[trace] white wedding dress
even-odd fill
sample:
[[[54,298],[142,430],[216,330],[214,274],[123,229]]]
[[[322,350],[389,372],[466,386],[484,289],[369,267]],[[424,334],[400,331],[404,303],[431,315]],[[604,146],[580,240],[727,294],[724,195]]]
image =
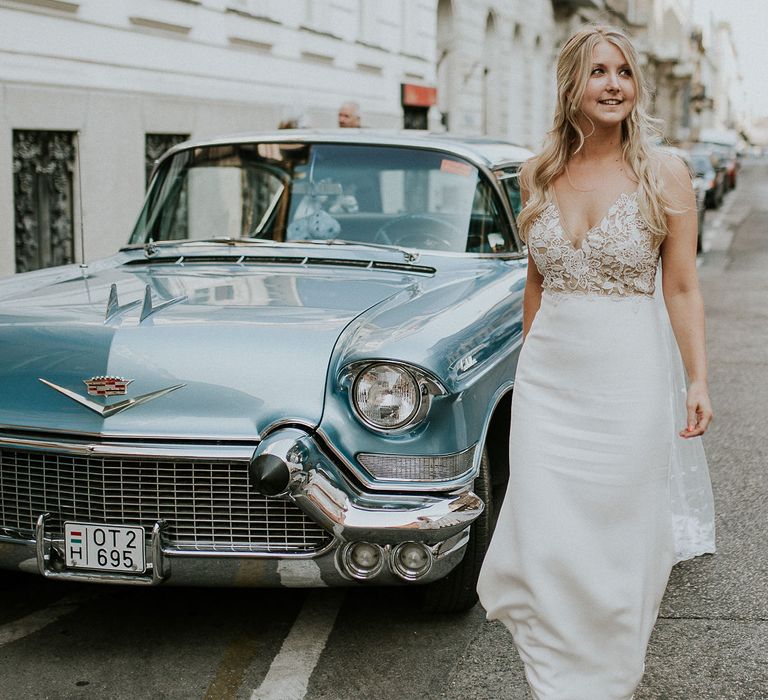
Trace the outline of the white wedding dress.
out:
[[[552,201],[529,230],[529,250],[543,277],[542,301],[521,351],[514,387],[510,444],[510,477],[494,534],[480,574],[477,591],[490,619],[501,619],[513,634],[533,696],[538,700],[629,700],[643,675],[645,651],[673,563],[714,549],[714,524],[711,487],[700,439],[685,441],[676,434],[685,424],[683,371],[664,305],[654,294],[659,255],[638,212],[637,193],[621,195],[578,247],[567,238],[557,206]]]

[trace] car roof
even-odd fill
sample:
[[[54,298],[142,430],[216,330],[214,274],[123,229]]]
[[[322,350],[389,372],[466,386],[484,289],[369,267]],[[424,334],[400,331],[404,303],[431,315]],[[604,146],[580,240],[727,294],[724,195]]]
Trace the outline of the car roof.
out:
[[[379,130],[363,128],[348,129],[289,129],[266,132],[241,133],[183,142],[168,151],[161,160],[176,152],[190,148],[238,143],[261,142],[324,143],[396,146],[444,150],[471,160],[476,164],[491,168],[523,162],[535,154],[529,150],[514,143],[488,137],[467,136],[412,130]]]

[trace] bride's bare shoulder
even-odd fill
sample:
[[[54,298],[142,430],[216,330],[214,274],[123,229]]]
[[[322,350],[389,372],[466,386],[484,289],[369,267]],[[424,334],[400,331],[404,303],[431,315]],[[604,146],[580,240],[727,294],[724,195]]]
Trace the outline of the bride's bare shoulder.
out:
[[[653,155],[656,177],[670,205],[687,205],[693,193],[692,178],[688,165],[677,154],[657,148]]]

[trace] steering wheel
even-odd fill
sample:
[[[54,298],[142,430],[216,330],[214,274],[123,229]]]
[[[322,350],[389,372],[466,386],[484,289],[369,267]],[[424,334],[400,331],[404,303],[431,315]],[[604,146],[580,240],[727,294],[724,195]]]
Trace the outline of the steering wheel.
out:
[[[452,240],[461,240],[466,234],[454,224],[441,218],[427,214],[405,214],[389,220],[378,229],[372,239],[376,243],[432,250],[452,250],[456,247]],[[393,233],[389,229],[404,229],[397,234]],[[431,227],[439,230],[433,233],[427,230]]]

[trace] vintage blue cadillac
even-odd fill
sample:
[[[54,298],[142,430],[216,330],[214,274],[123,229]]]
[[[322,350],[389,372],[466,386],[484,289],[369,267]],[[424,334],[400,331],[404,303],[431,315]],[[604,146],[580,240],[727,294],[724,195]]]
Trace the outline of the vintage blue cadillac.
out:
[[[19,275],[0,283],[0,567],[54,578],[148,585],[312,586],[418,584],[428,610],[462,610],[474,604],[476,579],[507,477],[507,437],[513,379],[522,338],[522,297],[527,255],[516,233],[517,167],[531,154],[517,146],[485,140],[347,130],[334,132],[284,131],[181,144],[160,159],[129,245],[108,259]]]

